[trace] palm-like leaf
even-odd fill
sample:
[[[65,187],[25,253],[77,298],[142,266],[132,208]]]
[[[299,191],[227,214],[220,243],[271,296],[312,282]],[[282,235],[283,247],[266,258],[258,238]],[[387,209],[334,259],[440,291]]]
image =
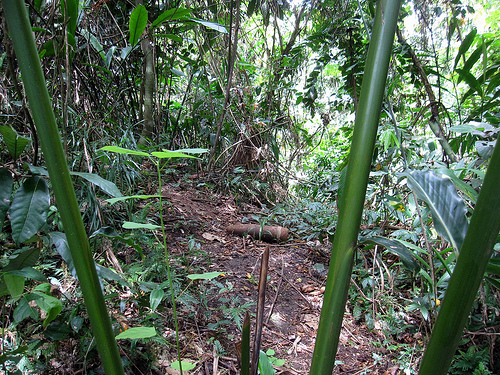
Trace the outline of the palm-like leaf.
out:
[[[409,186],[418,198],[426,202],[431,211],[434,224],[438,233],[451,243],[457,254],[463,243],[467,231],[468,225],[467,219],[465,215],[467,210],[462,198],[458,195],[455,187],[449,178],[436,175],[433,171],[428,170],[426,171],[412,171],[407,174],[408,182]]]

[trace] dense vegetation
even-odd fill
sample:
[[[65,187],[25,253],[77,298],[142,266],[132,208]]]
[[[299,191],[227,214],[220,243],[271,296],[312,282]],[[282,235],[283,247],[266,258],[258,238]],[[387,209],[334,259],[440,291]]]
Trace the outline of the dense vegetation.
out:
[[[2,338],[0,362],[6,373],[50,373],[50,359],[60,343],[71,339],[82,356],[98,356],[86,313],[87,293],[76,287],[68,298],[60,289],[76,276],[84,284],[80,263],[94,264],[83,255],[77,260],[68,233],[75,234],[62,211],[81,216],[94,254],[105,248],[106,258],[96,261],[98,279],[88,281],[103,286],[109,311],[119,308],[126,289],[144,310],[134,333],[112,316],[114,332],[129,338],[127,372],[139,367],[146,373],[153,354],[133,355],[138,345],[154,342],[180,347],[179,337],[167,339],[150,330],[164,316],[147,317],[161,306],[177,331],[177,305],[201,304],[205,286],[186,277],[190,257],[198,257],[199,243],[193,238],[186,239],[189,254],[173,258],[166,249],[161,180],[179,181],[233,196],[237,203],[249,203],[261,209],[260,224],[273,223],[290,228],[294,238],[332,244],[348,207],[348,197],[355,193],[347,168],[352,148],[355,119],[366,105],[362,85],[364,73],[374,67],[367,58],[378,4],[371,1],[344,2],[335,0],[294,2],[266,0],[214,2],[26,1],[36,47],[73,183],[78,207],[61,200],[53,174],[52,150],[43,149],[46,129],[36,122],[41,109],[28,97],[33,80],[27,80],[7,9],[3,9],[0,52],[1,88],[0,211]],[[463,245],[478,241],[478,258],[486,256],[487,268],[459,278],[472,285],[474,276],[482,279],[467,320],[466,330],[449,371],[453,374],[491,374],[500,372],[500,352],[495,344],[500,320],[500,243],[496,219],[489,233],[467,233],[481,196],[493,211],[498,205],[498,186],[480,195],[486,175],[500,170],[494,159],[500,124],[500,38],[498,1],[469,3],[418,0],[401,4],[384,91],[377,96],[383,102],[374,145],[361,145],[370,153],[368,184],[362,187],[363,212],[346,305],[356,320],[384,333],[387,339],[378,344],[389,348],[404,374],[414,374],[433,330]],[[119,262],[113,253],[132,248],[135,255]],[[230,317],[238,327],[242,327],[245,305]],[[197,275],[211,280],[219,275]]]

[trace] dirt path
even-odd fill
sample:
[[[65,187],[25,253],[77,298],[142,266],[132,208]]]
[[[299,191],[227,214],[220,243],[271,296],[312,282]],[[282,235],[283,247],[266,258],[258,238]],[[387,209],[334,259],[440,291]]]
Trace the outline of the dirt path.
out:
[[[199,365],[193,374],[237,374],[235,342],[239,339],[239,329],[234,321],[225,322],[229,310],[235,312],[246,303],[251,305],[248,310],[254,315],[261,255],[267,244],[248,238],[235,237],[226,233],[225,226],[252,220],[260,212],[256,207],[248,206],[237,207],[233,199],[204,190],[195,190],[191,187],[166,184],[163,193],[171,204],[165,219],[167,223],[169,248],[174,254],[186,252],[186,241],[193,237],[201,244],[200,248],[206,255],[190,265],[199,272],[219,271],[224,274],[216,279],[220,286],[209,289],[208,310],[200,311],[195,322],[185,320],[183,336],[190,339],[184,354]],[[262,350],[275,350],[274,358],[285,360],[284,365],[277,368],[277,374],[307,374],[311,360],[322,301],[325,282],[325,275],[315,271],[314,265],[320,263],[327,267],[329,249],[318,242],[306,243],[293,235],[286,244],[271,244],[268,276],[267,297],[265,308]],[[381,337],[371,332],[364,326],[356,325],[350,315],[346,314],[340,339],[340,344],[335,374],[395,374],[395,368],[388,363],[390,359],[382,349],[375,347],[372,342],[380,341]],[[224,356],[216,357],[214,349],[215,341],[219,342],[224,352]],[[159,361],[167,365],[168,361]],[[223,287],[231,290],[224,291]]]

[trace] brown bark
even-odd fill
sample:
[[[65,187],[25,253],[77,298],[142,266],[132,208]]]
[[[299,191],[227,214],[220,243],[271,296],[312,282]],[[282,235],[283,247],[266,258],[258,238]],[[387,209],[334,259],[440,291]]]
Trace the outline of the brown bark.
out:
[[[235,225],[229,226],[225,229],[228,233],[241,236],[248,235],[256,239],[259,239],[266,242],[285,242],[288,238],[289,230],[286,228],[278,226],[265,226],[261,227],[260,225],[252,224],[239,224]]]

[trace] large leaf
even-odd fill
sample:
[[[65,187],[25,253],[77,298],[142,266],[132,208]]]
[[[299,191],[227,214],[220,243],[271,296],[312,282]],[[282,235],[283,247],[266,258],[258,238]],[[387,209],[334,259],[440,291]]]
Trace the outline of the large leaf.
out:
[[[176,151],[172,151],[164,149],[163,151],[159,152],[152,152],[151,155],[161,159],[164,158],[174,158],[178,157],[183,158],[196,158],[196,157]]]
[[[129,30],[130,34],[129,41],[132,46],[135,46],[138,42],[144,31],[146,27],[148,18],[148,14],[146,8],[142,5],[138,5],[132,12],[130,17],[129,24]]]
[[[67,264],[69,270],[74,277],[77,278],[76,271],[72,257],[70,251],[66,236],[64,233],[55,231],[49,233],[50,246],[55,245],[56,249],[59,254]]]
[[[101,188],[106,193],[113,197],[121,197],[122,195],[120,191],[114,183],[105,179],[101,177],[96,174],[83,172],[69,172],[73,175],[81,177],[94,184]]]
[[[176,20],[188,15],[191,13],[191,9],[175,8],[167,10],[158,16],[158,18],[153,21],[151,27],[154,28],[160,25],[164,22],[172,20]]]
[[[112,182],[103,178],[96,174],[84,172],[79,172],[69,171],[70,175],[77,176],[83,178],[99,187],[108,194],[113,197],[122,197],[121,193],[117,186]],[[49,177],[49,173],[45,168],[37,166],[29,165],[31,173],[38,174],[44,176]]]
[[[466,53],[472,44],[475,38],[477,33],[477,29],[473,28],[471,31],[464,39],[455,58],[454,69],[456,68],[459,62],[461,57]]]
[[[28,138],[21,136],[11,127],[7,125],[2,125],[0,128],[0,132],[3,136],[4,140],[10,155],[15,161],[19,157],[24,150],[26,146],[31,140]]]
[[[35,291],[31,295],[36,302],[38,306],[46,313],[46,317],[43,323],[43,327],[45,327],[52,321],[61,313],[62,309],[62,303],[59,299],[38,291],[37,291],[35,287]]]
[[[16,192],[12,201],[10,211],[10,215],[12,231],[12,236],[16,244],[20,244],[34,236],[42,227],[46,222],[47,214],[50,204],[50,196],[46,182],[42,178],[36,177],[30,177],[24,183]]]
[[[141,339],[148,338],[156,336],[156,331],[154,327],[134,327],[129,329],[128,329],[116,336],[116,339]]]
[[[25,268],[18,270],[9,271],[8,274],[13,275],[22,276],[23,278],[36,280],[41,281],[46,283],[47,279],[43,274],[43,273],[31,267],[25,267]]]
[[[28,248],[27,247],[20,249],[16,250],[9,258],[9,262],[6,266],[2,268],[2,272],[10,272],[24,269],[27,267],[31,267],[35,265],[39,258],[40,254],[40,249],[35,247],[36,248]]]
[[[201,20],[197,19],[189,19],[192,21],[200,24],[206,27],[217,31],[223,33],[228,33],[227,29],[223,26],[217,23],[206,21]]]
[[[67,29],[70,34],[74,35],[76,30],[78,17],[78,10],[79,0],[62,0],[60,4],[61,4],[61,12],[63,15],[67,12],[67,20],[64,22],[67,22]]]
[[[23,296],[18,303],[17,307],[15,309],[13,314],[14,322],[18,323],[25,319],[29,317],[33,319],[38,319],[38,310],[34,307],[29,304],[30,300],[25,296]]]
[[[473,188],[473,187],[466,183],[456,176],[454,172],[445,167],[440,167],[437,171],[442,174],[448,176],[459,190],[460,190],[464,193],[475,203],[477,200],[478,194]]]
[[[373,236],[371,237],[364,237],[359,239],[359,244],[364,244],[368,243],[382,246],[386,248],[390,252],[398,256],[405,267],[411,271],[416,273],[420,270],[420,266],[411,250],[407,248],[404,244],[396,240],[391,239],[380,236]]]
[[[149,156],[149,154],[145,152],[141,151],[133,150],[120,147],[116,146],[106,146],[101,148],[101,150],[106,151],[123,154],[129,155],[148,156]]]
[[[143,223],[129,222],[127,221],[123,223],[122,227],[126,229],[146,229],[155,230],[161,228],[161,226],[153,224],[147,223]]]
[[[9,274],[4,274],[4,281],[11,296],[14,300],[15,300],[19,299],[22,295],[24,291],[25,282],[25,278],[21,276]]]
[[[0,171],[0,234],[2,231],[3,223],[5,219],[6,214],[10,206],[13,187],[13,181],[11,173],[9,172],[7,168],[1,168]]]
[[[431,211],[434,224],[438,233],[451,243],[457,255],[462,245],[468,228],[467,219],[465,215],[467,210],[462,198],[458,195],[455,187],[449,178],[442,175],[438,176],[433,172],[428,170],[426,171],[413,171],[407,174],[409,186],[418,198],[426,202]]]
[[[456,71],[459,75],[459,77],[465,81],[470,87],[470,88],[475,90],[478,94],[478,95],[482,96],[483,92],[482,86],[480,81],[476,79],[474,75],[469,71],[462,69],[456,69]]]

